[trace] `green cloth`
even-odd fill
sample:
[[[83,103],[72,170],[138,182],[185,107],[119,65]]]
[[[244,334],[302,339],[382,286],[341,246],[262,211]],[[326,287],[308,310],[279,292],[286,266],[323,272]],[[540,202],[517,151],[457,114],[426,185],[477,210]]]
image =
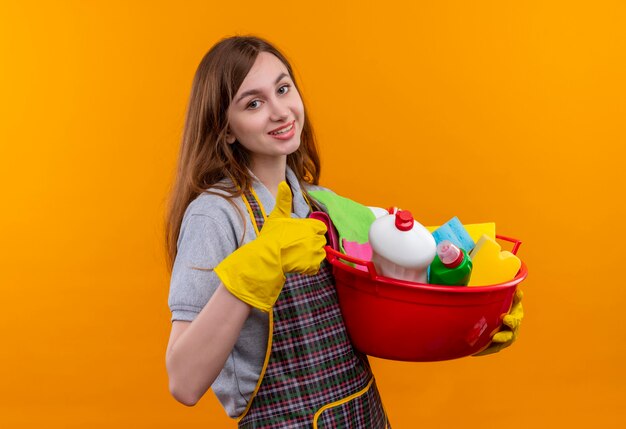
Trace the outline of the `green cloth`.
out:
[[[309,194],[317,201],[324,205],[338,233],[341,251],[345,253],[343,246],[343,239],[363,244],[368,242],[369,228],[376,218],[372,211],[367,207],[349,199],[328,191],[310,191]]]

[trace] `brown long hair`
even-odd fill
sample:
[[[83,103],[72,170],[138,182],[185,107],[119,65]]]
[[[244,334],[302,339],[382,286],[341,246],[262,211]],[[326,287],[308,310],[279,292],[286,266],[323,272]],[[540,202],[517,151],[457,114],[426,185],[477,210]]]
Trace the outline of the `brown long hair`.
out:
[[[267,52],[276,56],[285,66],[298,91],[301,95],[290,64],[283,54],[268,42],[258,37],[250,36],[236,36],[223,39],[213,46],[201,60],[194,77],[184,127],[175,180],[171,192],[166,217],[166,246],[168,267],[171,271],[177,251],[177,244],[183,216],[188,205],[199,195],[211,187],[226,192],[229,200],[240,196],[243,189],[247,189],[253,181],[248,169],[250,160],[247,150],[237,142],[231,145],[226,142],[226,133],[229,124],[227,112],[232,100],[260,52]],[[301,184],[305,182],[319,184],[320,164],[313,131],[305,107],[305,120],[301,135],[301,143],[297,151],[287,156],[287,164],[294,172]],[[232,183],[217,183],[228,177]]]

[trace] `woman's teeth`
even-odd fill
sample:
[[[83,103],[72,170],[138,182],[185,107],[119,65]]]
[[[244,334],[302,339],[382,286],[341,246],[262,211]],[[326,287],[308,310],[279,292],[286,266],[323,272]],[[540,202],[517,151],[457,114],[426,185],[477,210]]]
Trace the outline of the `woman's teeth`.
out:
[[[293,122],[290,126],[279,131],[275,132],[271,132],[270,134],[275,135],[277,135],[285,133],[291,131],[291,130],[293,127]]]

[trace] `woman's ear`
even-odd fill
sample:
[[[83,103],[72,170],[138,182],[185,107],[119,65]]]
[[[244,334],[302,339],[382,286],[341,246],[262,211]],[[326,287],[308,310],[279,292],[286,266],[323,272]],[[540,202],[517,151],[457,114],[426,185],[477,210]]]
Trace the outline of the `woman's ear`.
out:
[[[226,133],[226,142],[229,144],[233,144],[236,140],[236,138],[229,129]]]

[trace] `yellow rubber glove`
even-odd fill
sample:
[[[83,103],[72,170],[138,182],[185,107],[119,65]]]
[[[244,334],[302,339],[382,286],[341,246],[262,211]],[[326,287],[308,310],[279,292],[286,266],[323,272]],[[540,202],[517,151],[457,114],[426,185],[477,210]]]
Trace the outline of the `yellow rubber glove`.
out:
[[[519,334],[519,330],[524,314],[521,302],[524,293],[518,288],[515,293],[511,309],[509,313],[503,317],[503,324],[499,332],[495,334],[490,345],[484,350],[472,356],[481,356],[498,352],[503,349],[510,346],[517,338]]]
[[[291,218],[292,197],[290,187],[283,181],[279,185],[275,208],[266,220],[257,238],[239,248],[223,260],[214,270],[226,288],[239,299],[268,313],[278,297],[286,279],[284,274],[292,272],[312,275],[317,273],[325,256],[324,250],[326,227],[323,222],[313,219],[299,219]]]

